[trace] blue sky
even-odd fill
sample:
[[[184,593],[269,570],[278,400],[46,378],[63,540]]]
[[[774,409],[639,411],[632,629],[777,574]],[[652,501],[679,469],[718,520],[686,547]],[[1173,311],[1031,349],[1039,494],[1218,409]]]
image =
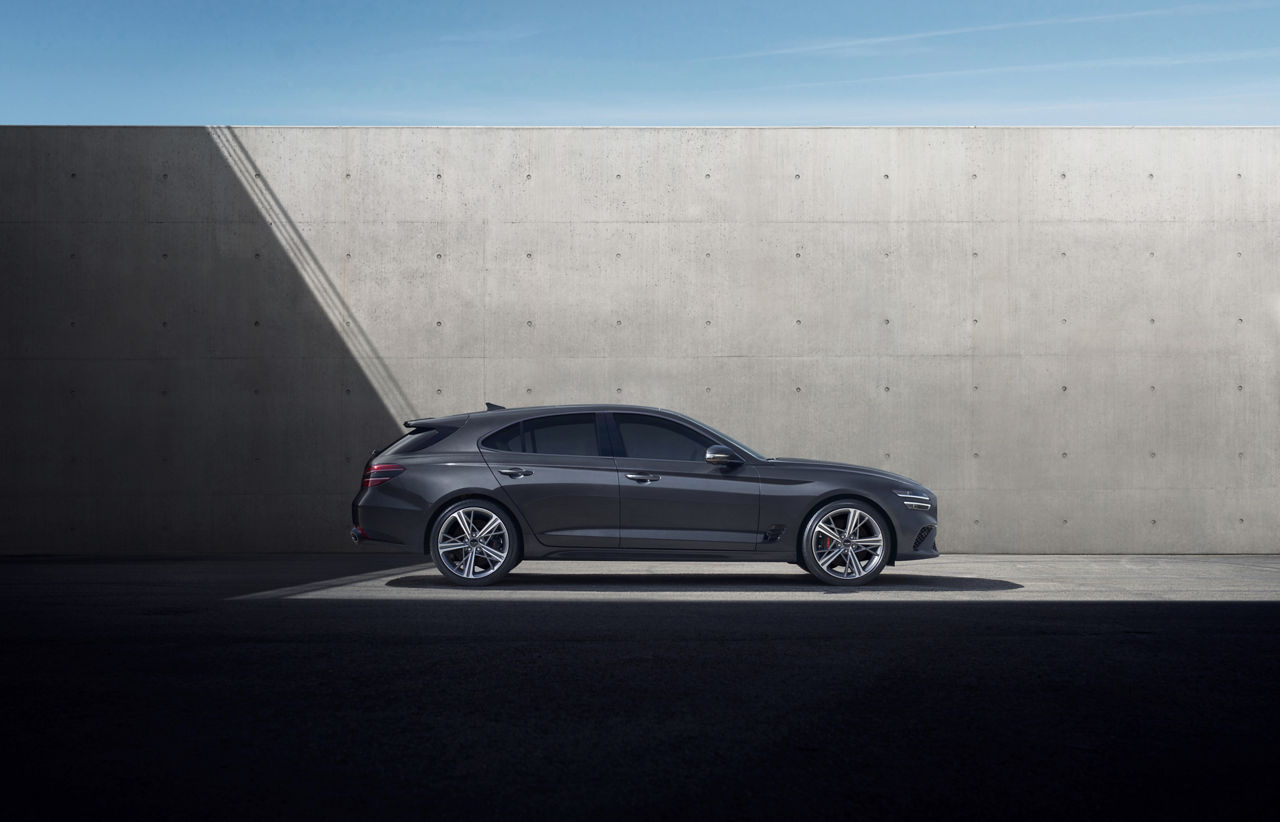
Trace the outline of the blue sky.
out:
[[[1160,0],[1077,0],[1073,2],[806,2],[802,0],[763,2],[407,2],[201,2],[80,2],[0,0],[0,124],[648,125],[1280,125],[1280,2],[1167,3]]]

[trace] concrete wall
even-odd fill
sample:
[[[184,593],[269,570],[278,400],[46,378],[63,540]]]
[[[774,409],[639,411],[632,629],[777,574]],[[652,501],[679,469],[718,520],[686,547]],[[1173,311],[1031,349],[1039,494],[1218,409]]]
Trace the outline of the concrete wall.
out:
[[[397,436],[397,420],[502,405],[611,401],[675,407],[777,455],[837,458],[907,473],[940,493],[944,552],[1276,552],[1280,519],[1280,129],[193,129],[0,128],[0,236],[5,466],[0,493],[12,553],[343,549],[349,504],[367,451]]]

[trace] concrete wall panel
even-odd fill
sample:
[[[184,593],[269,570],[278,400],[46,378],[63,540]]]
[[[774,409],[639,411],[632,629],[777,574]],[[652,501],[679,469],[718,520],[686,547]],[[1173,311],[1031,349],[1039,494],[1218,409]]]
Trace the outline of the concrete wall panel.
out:
[[[5,517],[40,534],[7,552],[321,550],[342,548],[349,501],[367,451],[397,436],[396,420],[506,405],[609,401],[676,407],[775,454],[843,459],[912,475],[941,493],[943,550],[1012,552],[1275,552],[1280,468],[1280,129],[298,129],[0,128],[0,241],[7,420],[1,445],[12,469],[1,483]]]

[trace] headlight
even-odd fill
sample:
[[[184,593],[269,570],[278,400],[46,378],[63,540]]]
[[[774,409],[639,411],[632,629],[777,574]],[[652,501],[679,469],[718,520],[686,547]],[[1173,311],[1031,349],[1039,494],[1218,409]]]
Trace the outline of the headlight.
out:
[[[930,510],[932,506],[930,497],[926,492],[916,489],[911,490],[899,489],[894,489],[893,493],[901,498],[904,504],[910,509],[926,511]]]

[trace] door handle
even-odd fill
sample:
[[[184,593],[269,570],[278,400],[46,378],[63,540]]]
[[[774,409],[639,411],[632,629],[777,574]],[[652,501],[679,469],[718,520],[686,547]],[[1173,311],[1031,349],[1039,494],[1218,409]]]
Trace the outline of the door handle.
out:
[[[524,477],[532,475],[534,471],[516,467],[499,469],[499,473],[509,477],[516,478]]]
[[[661,479],[660,475],[649,473],[629,473],[625,475],[627,479],[634,481],[641,484],[646,484],[655,482]]]

